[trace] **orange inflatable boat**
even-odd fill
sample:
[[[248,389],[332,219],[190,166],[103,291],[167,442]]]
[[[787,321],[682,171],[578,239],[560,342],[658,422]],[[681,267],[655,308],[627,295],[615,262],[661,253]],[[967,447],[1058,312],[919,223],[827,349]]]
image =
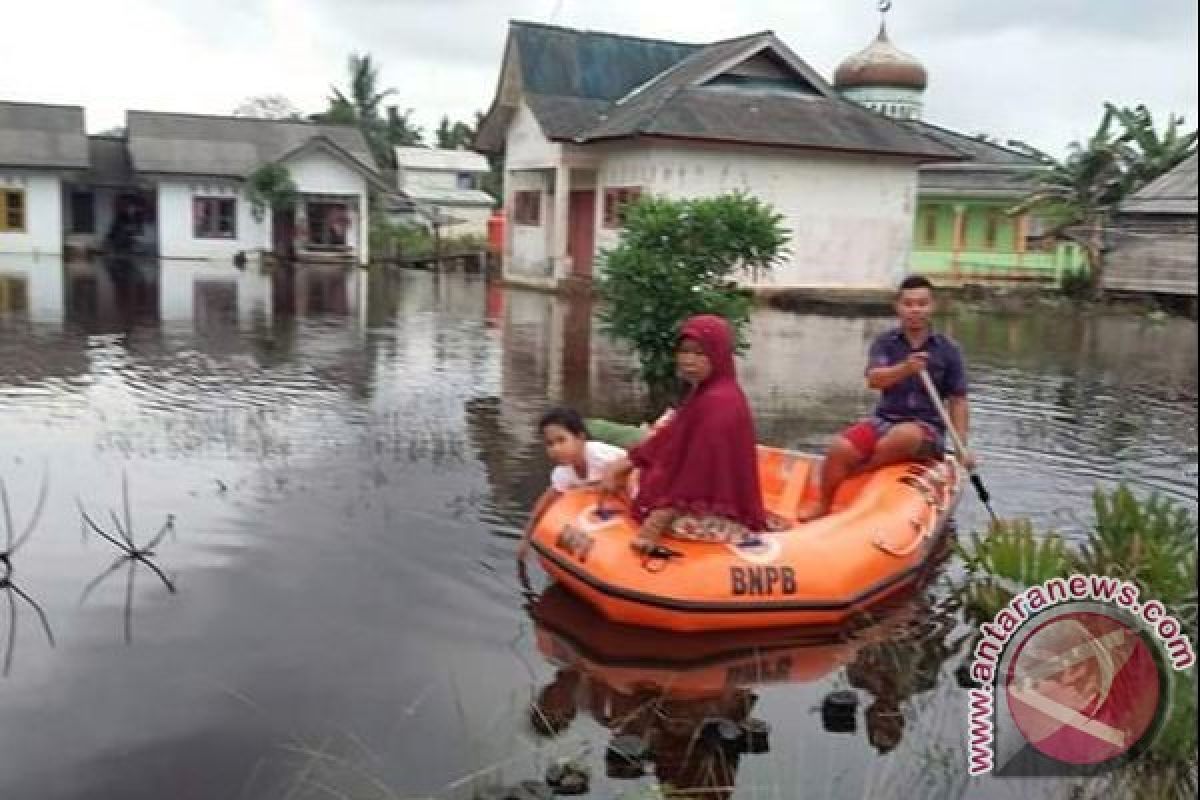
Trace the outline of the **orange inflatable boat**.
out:
[[[832,513],[814,522],[796,524],[796,510],[815,499],[818,457],[760,446],[757,466],[767,509],[784,524],[779,532],[764,533],[742,544],[683,541],[664,536],[665,554],[646,557],[630,548],[638,527],[624,502],[585,488],[564,493],[546,511],[532,532],[531,543],[547,573],[612,621],[682,632],[841,624],[851,615],[910,587],[935,550],[962,494],[966,473],[955,459],[892,466],[850,479],[839,488]]]

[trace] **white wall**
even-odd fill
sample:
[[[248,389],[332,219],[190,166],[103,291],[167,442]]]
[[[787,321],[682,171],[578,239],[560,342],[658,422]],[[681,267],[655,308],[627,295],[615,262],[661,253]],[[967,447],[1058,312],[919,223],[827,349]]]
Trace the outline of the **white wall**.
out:
[[[505,183],[507,235],[512,249],[507,252],[504,263],[505,273],[527,277],[550,278],[550,235],[552,228],[552,214],[549,173],[542,171],[517,171],[508,173]],[[540,224],[536,226],[517,225],[514,215],[514,194],[521,190],[536,190],[541,193]]]
[[[157,188],[157,212],[159,228],[159,249],[162,259],[177,259],[212,260],[229,264],[235,254],[241,251],[255,251],[270,247],[270,214],[266,213],[261,223],[253,218],[251,206],[244,193],[237,184],[217,179],[197,178],[192,180],[182,179],[161,179]],[[194,197],[232,197],[236,199],[236,238],[228,239],[194,238],[193,217],[193,201]]]
[[[340,160],[321,150],[312,150],[284,162],[299,192],[306,193],[352,195],[358,197],[358,212],[350,214],[351,220],[347,235],[347,242],[355,243],[358,259],[361,264],[367,263],[369,256],[368,196],[366,179],[358,172]]]
[[[523,101],[519,106],[510,124],[506,140],[505,163],[505,170],[513,170],[537,168],[552,168],[559,163],[563,154],[562,144],[552,142],[546,138],[533,114]]]
[[[547,139],[527,105],[523,101],[518,107],[507,132],[505,158],[505,194],[506,244],[503,262],[504,274],[551,285],[555,282],[551,262],[553,215],[550,191],[552,187],[552,171],[563,159],[563,146]],[[536,226],[517,225],[514,220],[514,193],[519,190],[534,190],[541,191],[540,225]]]
[[[619,231],[602,228],[602,188],[636,186],[647,192],[678,198],[708,196],[736,190],[745,191],[774,206],[792,235],[786,260],[755,285],[765,287],[890,288],[904,272],[910,250],[916,195],[917,172],[915,164],[868,156],[857,157],[792,150],[657,143],[650,145],[609,147],[599,164],[600,193],[597,204],[597,250],[616,245]]]
[[[25,254],[45,256],[62,254],[63,229],[61,181],[58,176],[26,170],[12,170],[0,167],[0,189],[14,189],[23,190],[26,210],[25,231],[17,233],[0,231],[0,253],[11,254]]]
[[[400,188],[417,187],[423,187],[443,189],[458,189],[458,176],[469,171],[426,170],[407,168],[400,171],[399,182]],[[475,185],[473,188],[479,189],[485,173],[475,172],[469,172],[474,178]]]

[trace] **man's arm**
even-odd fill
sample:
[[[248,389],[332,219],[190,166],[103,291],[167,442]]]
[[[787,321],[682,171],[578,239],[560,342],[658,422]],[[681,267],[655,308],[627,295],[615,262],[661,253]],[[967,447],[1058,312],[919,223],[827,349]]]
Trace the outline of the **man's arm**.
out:
[[[919,351],[910,354],[906,360],[898,364],[889,366],[878,366],[867,369],[866,376],[868,388],[879,390],[884,390],[906,378],[916,375],[923,369],[927,368],[929,358],[927,352]]]

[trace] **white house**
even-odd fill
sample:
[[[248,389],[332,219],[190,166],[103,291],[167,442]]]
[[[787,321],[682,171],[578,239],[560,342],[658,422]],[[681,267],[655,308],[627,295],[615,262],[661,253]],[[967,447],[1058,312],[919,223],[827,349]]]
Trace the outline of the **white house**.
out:
[[[360,131],[355,127],[288,121],[137,111],[127,113],[128,147],[134,174],[154,188],[160,257],[167,259],[229,260],[238,253],[254,254],[269,250],[292,252],[301,260],[345,260],[365,264],[369,257],[369,188],[392,191],[384,182]],[[247,192],[247,179],[261,166],[278,163],[287,169],[301,199],[294,212],[256,214]]]
[[[396,147],[397,187],[401,193],[414,203],[416,216],[427,224],[430,219],[447,220],[446,231],[449,235],[467,235],[486,236],[487,221],[496,203],[490,195],[481,189],[482,183],[490,168],[486,158],[478,153],[462,150],[416,147]]]
[[[893,286],[908,264],[920,163],[960,160],[958,153],[900,124],[843,99],[824,80],[769,31],[701,46],[515,22],[510,27],[495,99],[475,141],[478,150],[505,153],[506,231],[503,274],[510,281],[554,288],[567,278],[590,279],[597,251],[616,244],[621,224],[621,204],[645,192],[679,198],[708,196],[738,190],[755,195],[782,214],[792,237],[785,262],[763,277],[745,276],[744,283],[760,288],[824,287],[878,289]]]
[[[8,102],[0,102],[0,254],[19,254],[37,257],[61,255],[63,248],[63,184],[84,174],[88,166],[88,144],[84,126],[84,113],[81,107]]]

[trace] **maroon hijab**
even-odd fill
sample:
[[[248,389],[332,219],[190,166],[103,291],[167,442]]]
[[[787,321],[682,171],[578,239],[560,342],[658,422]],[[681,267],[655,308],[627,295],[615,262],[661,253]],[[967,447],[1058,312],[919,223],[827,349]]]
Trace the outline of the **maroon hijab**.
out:
[[[734,340],[731,328],[723,318],[711,314],[688,318],[680,332],[680,337],[695,340],[712,363],[712,375],[692,390],[668,425],[629,452],[630,461],[641,470],[635,511],[640,520],[655,509],[668,508],[698,514],[711,514],[731,519],[754,531],[765,530],[766,523],[757,470],[755,429],[748,402],[736,379],[734,360]]]

